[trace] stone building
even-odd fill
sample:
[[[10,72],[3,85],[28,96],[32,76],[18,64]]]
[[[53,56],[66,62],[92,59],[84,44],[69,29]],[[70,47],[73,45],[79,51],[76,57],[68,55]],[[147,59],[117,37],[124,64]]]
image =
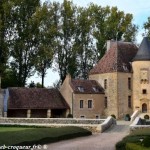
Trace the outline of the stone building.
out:
[[[9,88],[5,90],[4,99],[4,116],[7,117],[32,118],[48,118],[52,117],[54,118],[66,117],[68,112],[70,108],[60,93],[57,89],[53,89],[29,88]]]
[[[150,43],[147,37],[145,37],[142,42],[139,48],[134,44],[129,42],[115,41],[107,41],[107,50],[105,54],[101,60],[90,70],[89,75],[89,80],[84,80],[84,83],[92,81],[92,82],[96,81],[101,88],[101,93],[97,93],[97,97],[94,97],[96,93],[90,93],[95,101],[100,102],[92,113],[86,106],[83,111],[80,107],[80,102],[85,99],[90,99],[90,94],[83,91],[77,94],[75,88],[79,87],[83,81],[78,79],[77,81],[73,81],[70,77],[67,77],[62,86],[60,91],[71,108],[71,113],[74,114],[74,117],[80,117],[95,118],[95,116],[106,117],[113,114],[118,118],[124,118],[128,114],[132,115],[133,111],[138,109],[142,112],[150,112],[150,80]],[[89,103],[86,100],[85,103]]]
[[[147,37],[145,37],[142,42],[136,55],[133,60],[132,64],[133,70],[133,111],[137,110],[137,109],[141,111],[143,113],[150,113],[150,43]]]
[[[132,67],[132,63],[131,65],[132,60],[137,52],[138,48],[133,43],[125,42],[108,41],[107,45],[107,51],[105,55],[103,57],[98,63],[98,64],[93,67],[89,74],[89,79],[95,80],[98,81],[105,91],[104,104],[104,112],[105,116],[111,115],[113,114],[118,118],[122,118],[127,114],[131,114],[132,112],[132,93],[133,89],[132,84],[132,74],[133,76]]]
[[[70,75],[66,75],[68,76],[66,78],[60,89],[60,91],[63,96],[69,105],[70,107],[70,114],[71,114],[76,118],[100,118],[105,115],[104,114],[103,110],[104,106],[103,100],[104,98],[104,91],[100,84],[97,81],[93,80],[87,80],[73,79],[72,80]]]
[[[32,88],[34,89],[24,88],[8,88],[4,93],[4,99],[3,96],[3,90],[0,91],[0,115],[4,116],[13,117],[65,117],[69,114],[71,114],[76,118],[101,118],[106,117],[110,115],[114,115],[118,118],[124,118],[126,114],[132,114],[135,110],[139,110],[142,113],[150,113],[150,43],[147,37],[145,37],[142,42],[139,48],[134,44],[129,42],[115,41],[107,41],[107,50],[105,54],[97,64],[90,71],[88,80],[75,79],[71,79],[71,75],[67,75],[66,78],[59,91],[55,89],[40,89]]]

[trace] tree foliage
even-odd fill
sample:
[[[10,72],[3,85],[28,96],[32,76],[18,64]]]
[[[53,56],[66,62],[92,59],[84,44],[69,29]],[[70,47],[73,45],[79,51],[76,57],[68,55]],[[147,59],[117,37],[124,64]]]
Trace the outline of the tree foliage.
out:
[[[74,78],[81,77],[87,80],[88,76],[88,73],[95,63],[102,58],[106,50],[106,41],[112,39],[117,40],[130,41],[134,42],[138,27],[132,23],[133,16],[120,10],[116,7],[102,7],[92,3],[87,7],[80,7],[73,4],[73,2],[65,0],[61,3],[57,2],[40,4],[40,0],[1,0],[0,3],[0,60],[0,71],[4,70],[9,58],[12,71],[16,73],[16,79],[19,86],[25,86],[27,79],[33,75],[37,71],[39,76],[42,78],[42,88],[44,85],[44,77],[46,76],[47,70],[52,67],[53,62],[55,65],[55,70],[59,71],[60,79],[60,83],[62,83],[68,73]],[[149,30],[149,21],[144,25],[145,29]]]
[[[35,60],[37,53],[36,54],[37,42],[37,37],[35,36],[38,29],[35,25],[34,27],[33,19],[32,19],[36,9],[39,5],[39,0],[31,0],[33,1],[27,0],[13,0],[14,4],[10,11],[11,15],[11,25],[9,29],[10,32],[8,33],[11,38],[11,43],[10,48],[11,52],[10,53],[13,58],[11,62],[11,66],[13,69],[17,74],[18,85],[21,86],[25,86],[27,78],[31,76],[32,74],[32,70],[35,64]]]

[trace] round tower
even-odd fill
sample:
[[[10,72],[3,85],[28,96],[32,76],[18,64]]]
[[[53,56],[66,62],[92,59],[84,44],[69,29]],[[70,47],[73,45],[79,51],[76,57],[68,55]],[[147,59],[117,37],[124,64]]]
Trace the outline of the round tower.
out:
[[[147,37],[144,37],[136,55],[133,60],[132,64],[133,72],[133,111],[138,110],[143,113],[150,113],[150,42]]]

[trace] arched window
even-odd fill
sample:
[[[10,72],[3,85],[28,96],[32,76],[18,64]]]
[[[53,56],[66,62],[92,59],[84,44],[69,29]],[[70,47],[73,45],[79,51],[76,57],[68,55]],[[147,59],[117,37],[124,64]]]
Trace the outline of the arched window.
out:
[[[142,105],[142,112],[145,113],[147,112],[147,105],[148,104],[144,103]]]

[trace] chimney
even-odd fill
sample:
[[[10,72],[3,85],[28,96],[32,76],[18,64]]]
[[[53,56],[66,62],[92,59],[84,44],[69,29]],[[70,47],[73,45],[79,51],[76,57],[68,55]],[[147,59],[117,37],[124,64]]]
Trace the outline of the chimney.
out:
[[[111,40],[107,40],[107,47],[106,52],[108,52],[112,45],[115,41],[113,39]]]

